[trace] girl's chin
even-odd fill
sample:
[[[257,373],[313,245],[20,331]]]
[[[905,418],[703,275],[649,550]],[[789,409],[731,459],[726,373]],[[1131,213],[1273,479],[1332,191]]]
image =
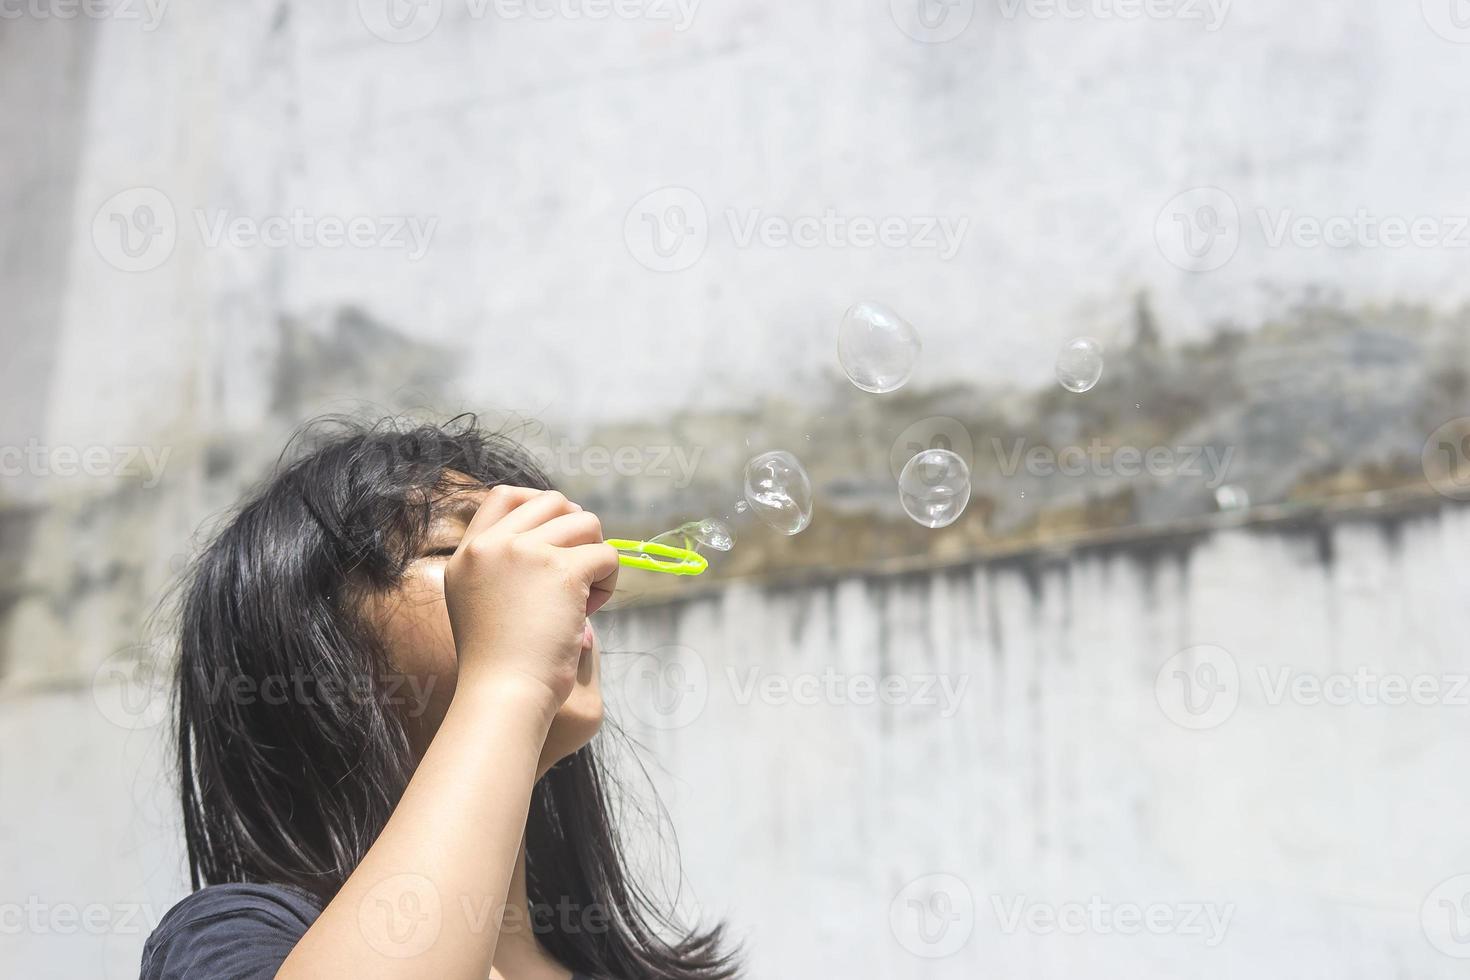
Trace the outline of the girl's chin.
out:
[[[546,768],[571,755],[591,741],[601,727],[604,712],[600,691],[595,684],[586,687],[579,683],[555,717],[548,735],[543,752],[543,764]]]

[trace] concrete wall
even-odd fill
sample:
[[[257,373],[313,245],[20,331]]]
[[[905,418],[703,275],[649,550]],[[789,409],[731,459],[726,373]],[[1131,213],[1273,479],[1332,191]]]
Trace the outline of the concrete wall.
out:
[[[519,4],[429,0],[398,30],[374,1],[137,5],[71,18],[62,0],[33,0],[0,20],[0,289],[0,449],[37,447],[41,458],[0,482],[0,959],[7,976],[130,976],[147,926],[181,892],[181,868],[154,728],[116,698],[143,620],[205,519],[228,506],[304,415],[367,405],[522,412],[576,432],[613,419],[643,426],[761,403],[801,416],[833,376],[836,320],[855,299],[882,298],[918,323],[927,345],[915,391],[961,382],[1027,389],[1048,383],[1055,350],[1077,333],[1124,340],[1140,294],[1148,295],[1164,345],[1207,339],[1224,322],[1251,333],[1304,305],[1410,320],[1462,308],[1470,138],[1459,124],[1470,48],[1447,0],[1153,5],[1166,16],[1120,17],[1119,6],[957,1],[924,28],[907,0],[699,3],[634,5],[638,18],[518,17]],[[658,660],[609,657],[610,693],[661,764],[697,900],[750,937],[759,976],[1144,976],[1449,977],[1439,883],[1468,871],[1455,747],[1465,738],[1465,707],[1266,705],[1257,668],[1453,675],[1464,623],[1466,518],[1448,509],[1309,532],[1235,530],[1111,553],[774,592],[742,584],[716,597],[627,616],[612,638],[634,654],[682,644],[705,669],[705,707],[646,690],[649,678],[685,685]],[[1211,948],[1193,936],[996,934],[993,899],[1059,903],[1102,901],[1234,909],[1226,940]],[[967,691],[949,719],[926,707],[736,703],[746,668],[820,674],[829,666],[849,677],[942,673]],[[1153,692],[1163,662],[1201,643],[1229,651],[1171,667],[1202,681],[1232,662],[1241,679],[1235,715],[1205,732],[1174,725]],[[329,247],[299,228],[366,218],[367,245]],[[57,450],[105,454],[97,475],[57,476]],[[1394,453],[1435,427],[1409,405],[1398,416]],[[898,245],[862,245],[862,222],[898,218]],[[911,903],[953,916],[950,931],[918,933]],[[283,246],[253,239],[280,218],[292,227]],[[100,928],[64,924],[88,905],[102,906]],[[1396,224],[1417,223],[1417,242],[1386,246]],[[818,234],[819,248],[782,242],[784,229]],[[243,221],[235,238],[212,238],[220,219]],[[1325,222],[1346,237],[1324,245],[1311,232]],[[937,959],[969,919],[966,945]]]
[[[746,589],[629,618],[611,646],[643,654],[606,658],[625,706],[619,716],[653,750],[696,896],[749,934],[758,976],[965,977],[1449,977],[1459,974],[1469,920],[1462,904],[1453,925],[1442,898],[1460,904],[1470,884],[1460,757],[1470,726],[1463,647],[1470,511],[1456,509],[1412,517],[1302,528],[1224,531],[1193,541],[892,578],[849,578],[806,590]],[[1126,905],[1157,909],[1157,933],[1125,934],[1111,916]],[[1424,684],[1418,704],[1393,693],[1394,680]],[[887,679],[890,705],[872,700]]]
[[[698,3],[686,30],[650,17],[628,20],[506,18],[499,3],[434,0],[437,28],[416,43],[387,44],[364,27],[375,2],[304,4],[252,0],[220,7],[167,5],[158,20],[11,18],[0,35],[14,124],[29,136],[0,149],[9,184],[7,293],[22,301],[17,334],[38,351],[6,375],[39,417],[16,430],[55,443],[160,441],[202,428],[252,426],[268,414],[281,316],[307,319],[346,305],[456,353],[437,394],[445,401],[528,411],[573,422],[736,404],[770,390],[794,392],[835,371],[832,337],[840,313],[859,296],[885,299],[922,327],[928,353],[919,380],[1046,380],[1059,344],[1081,331],[1106,337],[1127,321],[1137,292],[1150,292],[1172,341],[1228,320],[1249,327],[1312,295],[1356,306],[1404,301],[1456,308],[1467,298],[1456,218],[1470,210],[1461,177],[1470,157],[1458,88],[1470,50],[1439,35],[1416,3],[1231,4],[1215,31],[1203,1],[1179,0],[1170,19],[1050,18],[1035,3],[975,2],[967,30],[946,44],[917,43],[896,26],[906,1]],[[1218,187],[1239,213],[1234,260],[1209,274],[1181,268],[1169,202],[1195,187]],[[1376,247],[1360,232],[1344,248],[1270,242],[1260,224],[1266,218],[1437,219],[1444,247]],[[298,213],[306,220],[370,218],[382,248],[213,242],[207,232],[221,215],[259,226]],[[831,210],[845,229],[819,248],[738,242],[727,212],[790,223]],[[681,205],[706,249],[686,270],[652,271],[648,220],[674,222],[662,205]],[[903,218],[918,247],[851,247],[849,222]],[[147,203],[170,231],[133,261],[121,253],[121,229]],[[923,246],[925,217],[969,222],[955,254]],[[396,218],[435,226],[423,254],[397,245]],[[398,385],[387,371],[376,390],[334,392],[338,398],[385,399]],[[607,385],[610,373],[670,380],[647,386]],[[687,187],[699,200],[666,196],[639,202],[662,187]]]
[[[1131,977],[1452,978],[1468,949],[1441,899],[1470,895],[1461,756],[1470,728],[1463,659],[1470,510],[1453,507],[1411,515],[1287,528],[1226,530],[1194,539],[894,577],[848,577],[807,588],[734,587],[710,598],[617,614],[604,624],[604,686],[613,717],[643,750],[682,847],[684,911],[727,920],[749,947],[755,977]],[[43,926],[0,932],[0,960],[24,977],[129,976],[150,924],[181,892],[182,871],[152,706],[125,702],[122,674],[102,676],[94,691],[53,691],[7,702],[0,720],[0,832],[7,912]],[[1131,907],[1155,916],[1152,930],[1113,919]],[[95,904],[100,927],[90,932],[65,918]],[[648,790],[624,756],[622,772],[640,798]],[[1408,703],[1393,683],[1427,685]],[[658,853],[649,835],[634,835],[640,853]],[[14,800],[45,801],[40,814]]]

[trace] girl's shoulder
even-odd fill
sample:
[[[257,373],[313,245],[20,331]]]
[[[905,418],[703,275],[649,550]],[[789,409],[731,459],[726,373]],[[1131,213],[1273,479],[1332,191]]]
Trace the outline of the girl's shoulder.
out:
[[[212,976],[271,977],[322,910],[318,899],[301,889],[285,885],[232,883],[205,886],[182,899],[162,918],[144,946],[139,980],[183,980],[191,977]]]

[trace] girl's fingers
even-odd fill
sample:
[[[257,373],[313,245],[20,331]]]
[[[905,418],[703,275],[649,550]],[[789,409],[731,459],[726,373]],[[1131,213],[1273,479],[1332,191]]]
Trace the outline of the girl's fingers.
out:
[[[559,516],[580,512],[580,506],[568,500],[562,493],[555,491],[543,491],[538,495],[524,502],[504,516],[495,526],[496,532],[513,534],[529,532]]]
[[[581,511],[555,517],[526,534],[526,537],[559,547],[570,548],[582,545],[602,543],[603,539],[600,521],[593,513]]]
[[[619,556],[616,549],[604,543],[581,545],[568,549],[579,567],[583,569],[591,583],[587,605],[587,614],[591,615],[611,598],[615,590],[620,567]]]
[[[498,485],[486,492],[478,508],[466,528],[462,540],[466,542],[499,522],[508,514],[523,504],[546,492],[537,489],[504,485]]]

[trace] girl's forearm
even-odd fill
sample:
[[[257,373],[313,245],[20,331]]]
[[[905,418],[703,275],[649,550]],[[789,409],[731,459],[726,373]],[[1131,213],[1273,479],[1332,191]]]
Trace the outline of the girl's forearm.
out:
[[[501,924],[501,917],[522,840],[541,751],[557,705],[545,687],[494,676],[463,676],[442,724],[380,837],[282,965],[278,978],[418,978],[426,976],[482,980],[489,975]]]

